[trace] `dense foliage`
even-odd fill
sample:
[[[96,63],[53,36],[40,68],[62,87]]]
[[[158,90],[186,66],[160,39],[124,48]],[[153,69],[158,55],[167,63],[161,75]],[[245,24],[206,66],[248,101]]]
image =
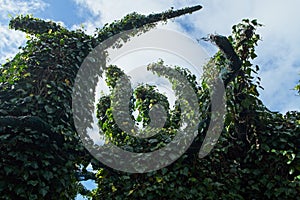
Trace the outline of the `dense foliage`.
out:
[[[122,20],[116,21],[96,31],[94,36],[86,35],[82,30],[70,31],[53,22],[49,22],[29,16],[20,16],[11,20],[10,27],[27,33],[28,42],[13,59],[1,66],[0,87],[0,160],[0,196],[5,199],[73,199],[78,192],[84,192],[79,181],[85,178],[85,167],[90,163],[92,158],[86,151],[80,141],[74,127],[71,106],[71,95],[76,74],[83,60],[91,50],[104,40],[123,31],[144,26],[153,27],[156,22],[188,13],[201,9],[201,5],[174,11],[170,10],[162,13],[145,16],[135,13],[125,16]]]
[[[160,170],[144,174],[130,174],[112,170],[102,169],[98,171],[97,176],[98,187],[91,196],[95,199],[142,199],[297,199],[300,193],[300,176],[299,163],[300,129],[299,112],[289,112],[285,115],[269,111],[259,99],[258,89],[260,85],[260,78],[256,75],[260,67],[252,65],[251,60],[256,57],[255,48],[260,38],[255,32],[256,28],[260,26],[256,21],[243,20],[240,24],[233,26],[233,34],[228,38],[242,62],[242,66],[232,81],[227,86],[227,111],[225,126],[220,139],[212,152],[206,158],[198,159],[197,153],[205,135],[209,121],[201,121],[199,128],[199,134],[189,151],[173,164]],[[180,120],[180,110],[177,104],[170,112],[167,122],[164,127],[164,131],[155,138],[150,138],[145,141],[132,138],[118,128],[112,117],[109,97],[105,96],[100,101],[98,105],[98,116],[100,120],[100,126],[105,132],[108,139],[127,150],[136,152],[153,150],[163,145],[172,139],[174,128],[176,129]],[[194,76],[186,70],[178,69],[192,82],[197,90],[200,108],[205,111],[209,111],[209,95],[208,91],[210,83],[216,75],[229,76],[228,61],[220,50],[205,67],[204,80],[198,85]],[[164,96],[155,95],[151,86],[139,86],[133,92],[131,112],[138,109],[144,119],[148,119],[147,111],[151,108],[150,102],[166,101]],[[108,71],[106,82],[113,88],[115,84],[109,84],[116,79],[110,75],[112,70],[121,74],[121,70],[113,66]],[[209,113],[204,112],[202,118],[209,118]],[[139,95],[142,90],[143,95]]]
[[[269,111],[259,99],[258,88],[260,78],[256,75],[260,67],[252,65],[251,60],[256,57],[255,48],[260,38],[254,31],[261,25],[254,21],[245,20],[241,23],[233,27],[233,32],[229,39],[243,66],[233,74],[228,65],[231,60],[221,51],[216,54],[206,66],[204,78],[199,84],[194,75],[187,70],[177,67],[176,70],[185,76],[193,85],[199,99],[199,108],[203,111],[198,136],[187,153],[171,165],[158,171],[142,174],[129,174],[107,168],[92,158],[82,145],[75,130],[72,117],[71,100],[72,89],[77,71],[87,54],[102,41],[121,32],[146,25],[150,28],[155,26],[155,22],[178,16],[202,8],[196,7],[145,16],[133,13],[98,30],[94,36],[87,35],[80,30],[70,31],[52,22],[48,22],[28,16],[21,16],[11,20],[10,27],[26,32],[30,38],[27,43],[15,57],[1,67],[0,87],[0,196],[4,199],[73,199],[78,192],[86,193],[79,181],[88,178],[95,179],[98,184],[98,188],[87,194],[94,199],[297,199],[300,194],[300,138],[300,113],[295,111],[282,114]],[[180,106],[175,104],[174,110],[169,110],[169,105],[165,96],[159,93],[153,85],[142,85],[132,91],[130,111],[140,110],[135,122],[145,125],[149,123],[149,110],[152,105],[159,102],[168,110],[167,121],[161,133],[148,139],[137,139],[127,135],[116,125],[111,113],[110,96],[103,96],[98,104],[99,124],[108,140],[129,151],[144,152],[159,148],[172,140],[180,118]],[[206,158],[199,159],[197,154],[206,132],[210,117],[209,91],[213,73],[225,77],[227,88],[227,114],[222,135],[214,149]],[[123,73],[117,66],[110,66],[105,70],[108,86],[113,89],[118,76]],[[90,162],[97,171],[96,175],[86,172],[86,167]]]

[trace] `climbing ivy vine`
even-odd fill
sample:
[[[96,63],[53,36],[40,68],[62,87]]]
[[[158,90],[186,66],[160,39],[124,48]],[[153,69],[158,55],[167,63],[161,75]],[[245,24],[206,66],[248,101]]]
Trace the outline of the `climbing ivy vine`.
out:
[[[256,57],[255,49],[261,37],[254,31],[261,26],[257,21],[245,19],[239,24],[233,26],[231,35],[226,40],[223,36],[210,35],[206,40],[215,42],[221,49],[208,63],[204,68],[204,75],[202,81],[197,81],[194,75],[184,68],[177,68],[193,85],[199,99],[199,108],[203,111],[199,125],[198,136],[187,152],[173,164],[160,170],[144,174],[131,174],[102,168],[98,170],[97,177],[98,188],[89,195],[94,199],[102,199],[105,195],[105,199],[242,199],[296,199],[300,193],[299,149],[300,139],[299,112],[289,112],[285,115],[269,111],[263,104],[259,98],[258,88],[262,88],[258,74],[259,66],[251,64]],[[180,105],[175,105],[173,110],[169,110],[168,118],[162,132],[154,138],[138,139],[130,137],[118,127],[111,114],[110,96],[101,97],[98,107],[99,124],[109,140],[126,150],[136,152],[145,152],[152,151],[163,146],[171,141],[180,120]],[[227,104],[227,111],[224,129],[214,150],[205,158],[199,159],[197,154],[202,143],[209,123],[210,107],[209,101],[210,97],[209,89],[216,76],[221,76],[226,86]],[[154,86],[143,85],[136,88],[132,93],[131,114],[136,108],[140,114],[136,121],[146,125],[149,118],[148,113],[153,103],[161,103],[165,108],[169,107],[166,97],[158,93]],[[115,73],[124,73],[114,65],[107,70],[107,83],[113,90],[117,76],[111,76]],[[224,41],[228,40],[236,53],[236,59],[234,54]]]
[[[146,16],[133,13],[126,16],[122,19],[105,26],[101,29],[97,29],[94,36],[87,35],[81,30],[71,31],[53,22],[35,18],[29,15],[13,18],[9,23],[10,28],[27,33],[28,42],[12,60],[2,65],[0,69],[0,153],[0,196],[5,199],[73,199],[77,194],[86,192],[79,181],[89,178],[86,168],[93,159],[83,146],[79,139],[74,126],[71,106],[72,102],[71,95],[74,82],[77,72],[84,59],[92,49],[106,39],[123,31],[138,28],[144,26],[151,28],[158,22],[199,10],[202,6],[196,6],[177,10],[169,10],[165,12]]]
[[[202,112],[198,132],[198,136],[185,154],[171,165],[158,171],[142,174],[129,174],[110,169],[97,161],[85,150],[74,127],[71,96],[75,78],[81,64],[90,51],[103,41],[123,31],[146,26],[146,30],[153,28],[159,22],[199,10],[202,6],[197,6],[178,10],[169,10],[165,12],[146,16],[133,13],[96,31],[94,36],[87,35],[81,30],[71,31],[53,22],[49,22],[29,16],[20,16],[11,20],[10,28],[28,33],[28,40],[26,44],[15,57],[0,67],[0,196],[5,199],[73,199],[79,193],[86,195],[93,199],[297,199],[300,195],[300,155],[299,151],[300,141],[300,112],[294,111],[282,114],[269,111],[259,99],[260,78],[256,75],[260,67],[252,65],[252,60],[256,58],[255,47],[260,39],[255,30],[261,26],[256,20],[243,20],[240,24],[233,26],[232,35],[228,37],[213,35],[206,39],[217,45],[220,49],[206,66],[203,79],[199,82],[194,75],[184,68],[179,67],[175,69],[187,78],[192,85],[199,99],[199,108]],[[134,120],[142,125],[149,124],[149,108],[156,103],[161,103],[168,112],[166,123],[161,133],[146,140],[142,140],[130,137],[120,130],[114,120],[111,112],[110,95],[102,97],[97,106],[97,113],[99,124],[108,140],[127,150],[135,152],[144,152],[162,147],[171,140],[180,120],[180,107],[177,103],[170,111],[166,96],[162,94],[153,85],[141,85],[133,90],[130,107],[131,111],[139,110],[139,115]],[[212,152],[205,158],[199,159],[197,154],[205,135],[210,119],[210,107],[209,94],[211,82],[213,78],[212,74],[222,77],[226,85],[227,103],[227,113],[221,137]],[[124,72],[117,66],[110,66],[105,70],[107,86],[113,89],[118,76]],[[87,191],[79,181],[94,179],[99,185],[94,191]],[[96,173],[88,172],[86,168],[91,163]]]

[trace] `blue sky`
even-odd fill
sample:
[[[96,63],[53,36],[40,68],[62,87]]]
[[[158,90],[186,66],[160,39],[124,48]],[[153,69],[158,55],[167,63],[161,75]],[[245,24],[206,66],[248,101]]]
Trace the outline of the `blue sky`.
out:
[[[257,50],[258,58],[253,62],[261,67],[259,75],[262,79],[262,86],[266,89],[260,92],[261,98],[267,107],[274,111],[285,112],[289,110],[300,110],[300,98],[293,89],[300,77],[300,24],[298,20],[300,17],[299,6],[300,8],[300,1],[295,0],[285,1],[275,1],[267,0],[263,1],[255,0],[247,0],[243,1],[229,0],[225,1],[219,0],[208,0],[204,1],[194,0],[123,0],[29,0],[25,1],[17,0],[0,0],[0,63],[4,63],[7,58],[11,57],[18,51],[18,47],[24,44],[25,40],[25,34],[16,31],[8,30],[9,14],[13,16],[17,14],[32,14],[36,17],[60,22],[65,26],[71,29],[75,29],[83,25],[88,33],[92,34],[96,27],[101,27],[106,23],[120,18],[126,14],[134,11],[144,14],[149,14],[155,12],[160,12],[168,9],[173,6],[175,9],[198,4],[202,5],[203,9],[191,15],[188,15],[176,20],[172,20],[167,26],[171,29],[184,32],[194,39],[204,37],[211,33],[217,33],[223,35],[230,35],[232,25],[240,22],[244,18],[255,18],[265,26],[258,31],[261,35],[263,40],[259,44]],[[206,45],[207,50],[212,56],[216,49],[210,45]]]

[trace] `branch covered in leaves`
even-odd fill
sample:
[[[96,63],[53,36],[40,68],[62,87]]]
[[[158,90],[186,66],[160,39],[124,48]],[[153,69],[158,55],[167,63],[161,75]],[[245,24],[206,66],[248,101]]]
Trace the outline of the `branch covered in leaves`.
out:
[[[173,18],[190,13],[191,15],[191,13],[199,10],[202,9],[202,6],[198,5],[197,6],[182,8],[184,9],[174,10],[170,10],[162,13],[156,14],[151,14],[148,16],[150,19],[148,23],[152,23],[157,22],[161,20],[164,20]]]
[[[64,29],[63,27],[51,21],[47,22],[43,20],[36,18],[33,17],[29,15],[24,16],[22,15],[19,16],[15,18],[10,21],[9,26],[12,29],[19,30],[32,35],[47,33],[50,31],[50,32],[54,32],[59,31]]]
[[[228,73],[222,75],[223,80],[225,87],[236,77],[238,73],[242,66],[242,61],[234,50],[234,49],[227,37],[219,35],[210,35],[210,36],[209,40],[214,43],[216,44],[227,60],[229,60],[229,69]],[[198,151],[201,146],[202,142],[201,140],[194,140],[193,142],[186,153],[188,154],[186,155],[192,155],[196,152]],[[205,124],[211,123],[210,122],[210,118],[206,118],[199,123],[199,127],[201,127]],[[208,106],[211,107],[211,104]]]
[[[6,129],[9,128],[14,128],[16,127],[30,129],[38,132],[39,133],[44,133],[48,135],[51,141],[56,141],[58,145],[62,145],[64,139],[63,138],[60,134],[57,134],[52,131],[52,127],[47,123],[40,118],[41,117],[33,116],[17,116],[19,117],[11,116],[6,116],[4,117],[0,117],[0,125],[1,123],[0,130],[0,134],[5,133]]]
[[[174,10],[170,10],[160,13],[155,14],[151,14],[147,16],[138,14],[136,13],[132,13],[127,15],[122,19],[114,22],[108,25],[105,25],[98,33],[98,41],[102,41],[113,35],[115,35],[124,31],[143,27],[143,26],[155,24],[156,22],[163,21],[184,15],[189,13],[190,14],[203,8],[199,5],[196,6],[188,7],[182,9]]]
[[[229,60],[230,61],[229,66],[229,72],[223,76],[224,85],[226,86],[236,77],[237,73],[241,68],[242,66],[242,62],[236,52],[235,52],[233,47],[227,37],[219,35],[211,35],[210,38],[210,40],[216,44],[219,48],[222,53],[224,54],[225,58]]]

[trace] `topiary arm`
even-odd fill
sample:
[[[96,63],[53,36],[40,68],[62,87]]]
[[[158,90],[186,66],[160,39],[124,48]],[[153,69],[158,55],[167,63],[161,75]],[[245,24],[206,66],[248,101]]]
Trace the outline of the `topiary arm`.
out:
[[[51,32],[56,32],[64,29],[65,30],[63,27],[51,21],[47,22],[43,20],[36,18],[33,17],[29,15],[24,16],[22,15],[12,19],[9,24],[10,29],[19,30],[28,34],[34,35],[46,33]]]

